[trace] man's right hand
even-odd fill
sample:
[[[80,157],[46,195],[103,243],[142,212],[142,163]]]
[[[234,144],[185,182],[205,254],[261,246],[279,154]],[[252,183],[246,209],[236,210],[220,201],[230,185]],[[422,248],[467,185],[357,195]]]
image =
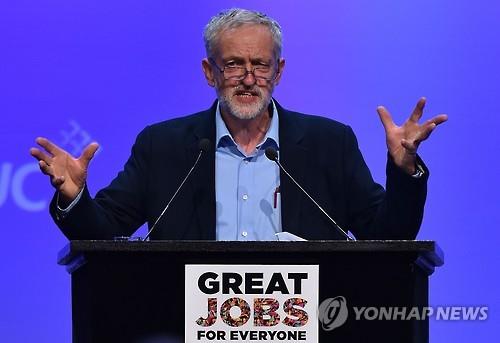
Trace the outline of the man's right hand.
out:
[[[44,174],[50,176],[51,183],[59,193],[59,198],[66,206],[74,200],[85,185],[88,167],[90,161],[93,157],[99,146],[95,142],[88,145],[83,151],[79,158],[75,158],[67,152],[45,138],[40,137],[36,139],[36,143],[46,151],[35,148],[30,148],[30,154],[37,159],[41,170]]]

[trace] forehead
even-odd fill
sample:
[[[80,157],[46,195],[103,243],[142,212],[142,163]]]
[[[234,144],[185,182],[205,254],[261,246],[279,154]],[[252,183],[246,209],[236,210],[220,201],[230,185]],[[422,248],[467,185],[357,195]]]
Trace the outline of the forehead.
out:
[[[264,25],[254,24],[247,24],[241,26],[222,30],[218,35],[216,50],[216,56],[224,60],[235,57],[253,59],[257,58],[264,59],[271,59],[274,55],[274,43],[272,35],[268,27]]]

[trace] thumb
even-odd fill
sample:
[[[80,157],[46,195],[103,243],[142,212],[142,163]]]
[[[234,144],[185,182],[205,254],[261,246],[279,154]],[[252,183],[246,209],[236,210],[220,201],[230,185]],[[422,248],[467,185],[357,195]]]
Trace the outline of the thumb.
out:
[[[94,142],[90,144],[83,150],[83,151],[79,159],[80,160],[86,165],[88,165],[90,161],[94,156],[99,147],[98,143]]]
[[[405,139],[402,139],[401,141],[401,145],[406,149],[408,153],[412,155],[416,154],[418,146],[418,141],[415,141],[411,142]]]

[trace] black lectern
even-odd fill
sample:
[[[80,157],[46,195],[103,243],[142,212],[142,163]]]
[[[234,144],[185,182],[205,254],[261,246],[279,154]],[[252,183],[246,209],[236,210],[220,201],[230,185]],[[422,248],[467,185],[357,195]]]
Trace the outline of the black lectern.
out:
[[[428,342],[428,319],[409,314],[411,308],[421,312],[428,304],[428,276],[433,273],[435,267],[443,264],[443,254],[434,241],[355,241],[261,242],[156,241],[145,242],[123,241],[72,241],[59,253],[58,263],[66,266],[72,281],[73,343],[90,342],[184,342],[184,299],[185,295],[184,274],[186,264],[319,265],[319,301],[337,296],[343,296],[347,301],[349,308],[348,318],[343,325],[327,332],[319,326],[319,342]],[[378,311],[389,311],[394,308],[400,313],[394,318],[377,316]],[[370,309],[364,316],[358,316],[361,308]]]

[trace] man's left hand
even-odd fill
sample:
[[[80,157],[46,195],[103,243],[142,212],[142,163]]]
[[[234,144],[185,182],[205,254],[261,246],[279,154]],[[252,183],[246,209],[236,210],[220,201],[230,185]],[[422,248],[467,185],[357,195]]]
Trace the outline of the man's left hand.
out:
[[[443,114],[438,115],[426,121],[421,126],[418,122],[422,116],[426,101],[425,97],[421,97],[417,103],[415,108],[407,121],[401,126],[397,126],[393,121],[392,117],[385,107],[379,106],[377,110],[385,130],[386,134],[386,140],[389,153],[397,166],[401,168],[407,173],[411,175],[415,173],[416,163],[416,155],[419,144],[428,138],[436,126],[444,122],[448,119],[447,115]]]

